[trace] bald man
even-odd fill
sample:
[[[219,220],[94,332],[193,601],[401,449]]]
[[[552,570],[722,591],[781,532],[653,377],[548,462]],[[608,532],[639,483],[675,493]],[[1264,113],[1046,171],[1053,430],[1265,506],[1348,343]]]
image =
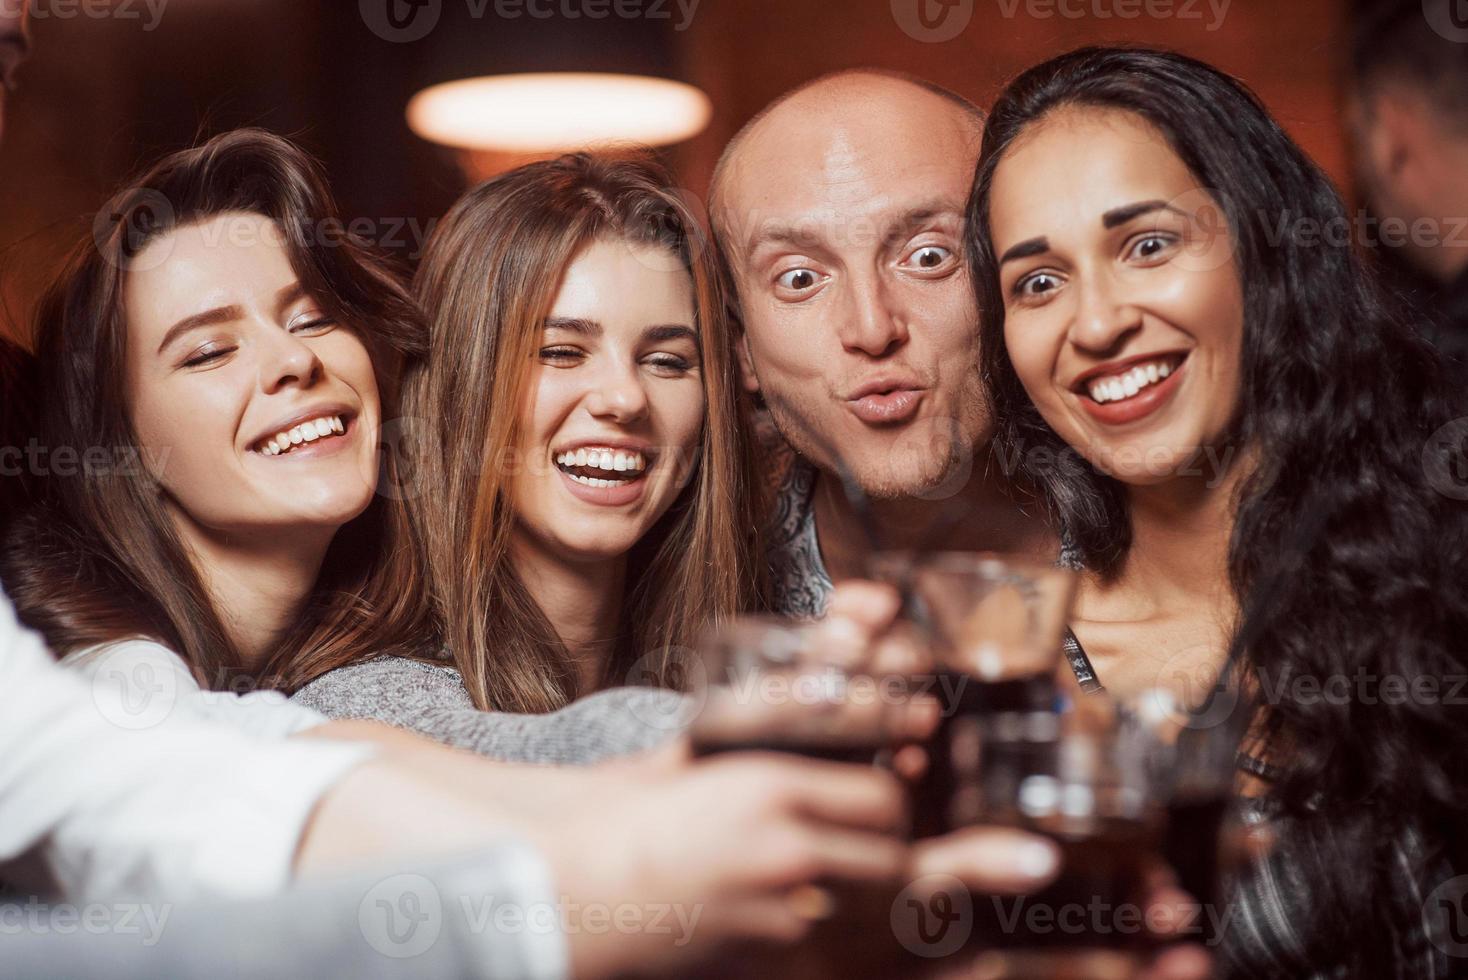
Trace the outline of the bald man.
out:
[[[888,549],[920,546],[939,533],[944,549],[1005,551],[1055,559],[1059,543],[1050,528],[1021,510],[1001,462],[990,453],[991,417],[979,370],[978,312],[963,261],[963,216],[981,140],[982,112],[962,97],[920,80],[878,71],[854,71],[821,78],[777,99],[730,142],[714,174],[711,209],[715,232],[737,299],[742,376],[794,457],[784,466],[768,560],[777,612],[812,618],[823,615],[834,581],[863,577],[869,538],[839,479],[842,464],[870,501],[877,542]]]

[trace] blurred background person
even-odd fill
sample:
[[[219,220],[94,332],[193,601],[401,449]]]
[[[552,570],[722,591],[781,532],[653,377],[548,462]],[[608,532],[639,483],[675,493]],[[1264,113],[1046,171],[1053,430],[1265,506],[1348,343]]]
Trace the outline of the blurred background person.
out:
[[[1382,222],[1368,243],[1388,246],[1386,261],[1415,284],[1414,294],[1428,315],[1424,326],[1433,342],[1457,362],[1461,378],[1468,378],[1468,5],[1461,0],[1357,0],[1352,24],[1347,97],[1347,114],[1359,189],[1371,214]]]
[[[14,85],[17,73],[29,50],[28,3],[13,2],[0,5],[0,136],[3,136],[4,116],[4,107],[10,91]]]

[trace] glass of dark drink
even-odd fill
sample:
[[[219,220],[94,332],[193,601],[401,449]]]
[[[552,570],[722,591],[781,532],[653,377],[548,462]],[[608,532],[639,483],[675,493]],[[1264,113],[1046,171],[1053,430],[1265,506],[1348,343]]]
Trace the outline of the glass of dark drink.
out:
[[[970,895],[957,905],[973,908],[973,926],[965,950],[988,958],[981,971],[996,976],[1130,976],[1157,942],[1145,919],[1159,873],[1169,873],[1203,907],[1184,939],[1205,941],[1224,887],[1226,838],[1232,819],[1232,762],[1237,736],[1227,718],[1198,716],[1158,692],[1121,706],[1104,694],[1082,694],[1060,653],[1076,586],[1074,573],[1042,563],[994,555],[889,553],[877,557],[873,572],[904,592],[907,617],[920,627],[932,651],[944,719],[927,745],[930,767],[914,794],[914,830],[921,837],[978,825],[1010,826],[1051,837],[1062,852],[1061,876],[1043,892],[1022,898]]]
[[[835,762],[871,765],[896,742],[906,686],[892,684],[872,669],[871,650],[824,626],[765,616],[746,616],[709,632],[699,649],[699,709],[689,729],[696,756],[735,751],[773,751],[793,753]]]
[[[1029,765],[1046,765],[1044,755],[1057,737],[1062,700],[1057,684],[1063,638],[1075,593],[1075,572],[1026,558],[980,553],[939,553],[885,552],[874,557],[872,573],[903,592],[906,615],[924,636],[934,673],[921,684],[941,702],[941,722],[926,744],[929,767],[913,793],[914,833],[916,837],[934,837],[970,823],[965,802],[974,796],[978,759],[966,763],[964,753],[973,754],[985,726],[996,726],[1007,735],[1004,750],[1023,771],[1026,754],[1038,754]]]
[[[956,823],[1011,826],[1050,837],[1062,852],[1060,876],[1040,893],[1018,898],[972,895],[974,918],[971,946],[990,958],[989,972],[996,976],[1132,976],[1162,938],[1151,929],[1147,910],[1160,876],[1169,876],[1197,903],[1192,920],[1173,930],[1170,938],[1205,944],[1217,941],[1213,931],[1226,883],[1229,834],[1237,825],[1232,801],[1234,736],[1227,726],[1200,726],[1194,716],[1158,711],[1150,696],[1120,705],[1101,693],[1069,706],[1052,734],[1024,729],[993,714],[983,719],[973,744],[960,744],[952,760],[962,790],[951,806],[950,819]]]
[[[910,694],[905,677],[888,671],[879,649],[828,624],[811,624],[764,616],[746,616],[734,620],[708,633],[701,643],[693,676],[695,701],[700,705],[688,729],[695,756],[701,758],[732,752],[789,752],[829,762],[870,766],[885,763],[892,750],[912,736],[904,731]],[[815,922],[808,941],[795,950],[784,952],[775,975],[819,978],[884,977],[902,969],[904,952],[888,929],[889,911],[902,885],[831,883],[795,889],[789,897],[795,911]]]

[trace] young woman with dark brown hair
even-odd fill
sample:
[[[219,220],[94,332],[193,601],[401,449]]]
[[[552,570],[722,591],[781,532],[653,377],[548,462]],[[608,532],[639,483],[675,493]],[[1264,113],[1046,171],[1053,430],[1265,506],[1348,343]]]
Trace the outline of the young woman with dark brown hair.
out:
[[[402,362],[422,356],[427,341],[415,307],[384,260],[344,235],[328,235],[335,210],[314,164],[294,145],[261,131],[236,131],[164,160],[113,201],[113,224],[80,247],[39,309],[37,339],[40,444],[50,448],[42,503],[14,527],[7,550],[6,584],[26,622],[41,631],[54,651],[71,655],[142,637],[176,654],[203,688],[225,688],[242,673],[256,686],[285,686],[328,665],[381,649],[420,650],[433,634],[414,563],[402,560],[406,521],[402,502],[377,493],[379,431],[395,400],[393,380]],[[382,478],[391,480],[395,461],[387,459]]]

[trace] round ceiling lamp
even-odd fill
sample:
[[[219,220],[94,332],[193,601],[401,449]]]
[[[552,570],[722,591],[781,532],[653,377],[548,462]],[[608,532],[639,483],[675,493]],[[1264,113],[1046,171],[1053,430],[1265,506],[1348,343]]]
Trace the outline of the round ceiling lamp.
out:
[[[560,152],[611,142],[635,142],[659,147],[687,140],[705,129],[713,112],[709,97],[693,86],[667,79],[623,74],[557,72],[478,77],[442,83],[417,93],[406,107],[410,129],[431,142],[467,150],[506,153]]]

